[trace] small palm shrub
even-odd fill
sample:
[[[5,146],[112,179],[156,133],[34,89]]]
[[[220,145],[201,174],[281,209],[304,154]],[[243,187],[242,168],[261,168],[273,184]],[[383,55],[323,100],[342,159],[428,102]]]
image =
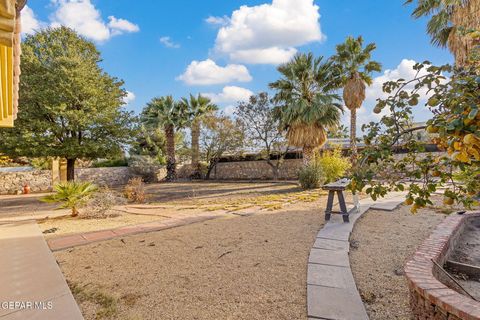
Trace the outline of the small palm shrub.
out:
[[[344,176],[347,170],[351,168],[351,164],[349,158],[343,157],[340,148],[334,148],[336,149],[326,151],[320,156],[315,159],[316,164],[321,167],[323,174],[325,178],[325,183],[333,182]]]
[[[145,188],[145,184],[140,176],[129,180],[128,184],[125,186],[124,191],[124,195],[127,200],[131,202],[138,203],[144,203],[146,199]]]
[[[315,161],[314,161],[299,170],[299,182],[301,187],[305,190],[314,189],[318,188],[322,186],[325,180],[324,173],[323,175],[322,167],[318,165]]]
[[[54,188],[55,193],[51,195],[42,198],[41,201],[49,203],[61,203],[60,208],[67,208],[71,209],[71,216],[74,217],[78,216],[79,212],[78,210],[81,206],[85,205],[88,200],[98,189],[95,185],[89,182],[83,182],[70,181],[61,183],[55,185]]]

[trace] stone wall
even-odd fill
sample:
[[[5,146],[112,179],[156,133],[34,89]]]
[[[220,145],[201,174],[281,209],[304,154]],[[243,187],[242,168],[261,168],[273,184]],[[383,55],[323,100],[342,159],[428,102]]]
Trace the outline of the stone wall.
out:
[[[30,171],[8,172],[0,172],[0,195],[5,194],[14,194],[22,192],[24,184],[27,182],[32,193],[52,191],[52,176],[50,170],[32,170]],[[116,186],[126,184],[129,179],[136,176],[128,167],[113,167],[109,168],[79,168],[75,170],[76,179],[80,181],[89,181],[99,185]]]
[[[218,180],[263,180],[272,179],[273,175],[271,167],[263,159],[258,161],[222,162],[218,163],[212,171],[211,175],[211,179]],[[302,165],[302,159],[288,159],[279,167],[279,180],[294,180],[298,178],[298,172]]]
[[[136,176],[132,172],[129,167],[109,167],[105,168],[81,168],[75,170],[75,176],[76,180],[83,181],[87,181],[92,182],[98,185],[116,186],[121,185],[125,185],[132,178]]]
[[[51,179],[51,171],[47,170],[33,170],[31,171],[7,172],[0,172],[0,194],[16,194],[21,192],[25,184],[28,183],[32,192],[41,192],[50,191],[52,186]]]
[[[480,302],[474,300],[457,292],[445,284],[446,282],[441,275],[433,261],[440,265],[444,265],[455,245],[455,243],[461,233],[466,220],[472,217],[480,216],[480,212],[475,214],[459,215],[451,215],[444,220],[435,230],[431,235],[417,250],[413,257],[405,266],[405,273],[407,278],[410,291],[410,303],[413,315],[413,319],[430,320],[480,320]]]

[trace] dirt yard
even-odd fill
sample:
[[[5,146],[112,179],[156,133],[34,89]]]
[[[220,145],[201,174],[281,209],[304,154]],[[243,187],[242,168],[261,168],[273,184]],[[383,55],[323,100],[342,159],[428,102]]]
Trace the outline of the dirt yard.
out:
[[[249,216],[235,216],[209,221],[154,233],[126,237],[55,253],[56,258],[70,285],[86,319],[104,318],[109,319],[246,319],[253,320],[306,319],[306,269],[308,254],[316,236],[323,223],[324,196],[320,201],[301,203],[272,211],[264,210]]]
[[[416,215],[410,214],[409,207],[403,206],[393,212],[378,211],[372,210],[368,212],[357,222],[352,235],[352,249],[350,253],[350,259],[355,280],[371,320],[411,319],[409,304],[409,293],[403,269],[404,265],[422,242],[445,217],[443,213],[429,209],[421,209]]]

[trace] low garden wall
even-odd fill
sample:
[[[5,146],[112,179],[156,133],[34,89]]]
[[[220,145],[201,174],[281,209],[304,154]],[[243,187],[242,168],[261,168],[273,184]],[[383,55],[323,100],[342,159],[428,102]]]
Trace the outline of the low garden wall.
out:
[[[410,292],[410,302],[413,314],[415,319],[454,320],[480,320],[480,302],[474,300],[450,288],[439,280],[443,278],[441,272],[436,266],[433,261],[443,266],[454,248],[457,240],[462,232],[466,219],[476,216],[480,216],[480,212],[475,214],[461,215],[452,215],[446,218],[435,230],[432,234],[418,249],[411,260],[406,264],[405,271],[409,286]]]
[[[31,192],[44,192],[52,190],[52,176],[50,170],[31,170],[29,171],[7,172],[0,172],[0,195],[20,193],[23,189],[23,187],[27,182],[30,187]],[[101,185],[116,186],[126,184],[130,178],[137,176],[127,167],[113,167],[109,168],[80,168],[75,170],[76,179],[80,181],[89,181]]]
[[[52,184],[52,178],[50,170],[32,170],[30,171],[8,172],[0,172],[0,195],[9,194],[15,194],[21,192],[21,191],[27,182],[33,192],[39,192],[50,191]]]
[[[261,160],[255,161],[222,162],[218,163],[212,171],[211,175],[211,179],[218,180],[264,180],[273,179],[272,169],[265,160]],[[284,180],[294,180],[298,178],[298,170],[302,167],[303,161],[302,159],[286,159],[279,169],[279,179]]]

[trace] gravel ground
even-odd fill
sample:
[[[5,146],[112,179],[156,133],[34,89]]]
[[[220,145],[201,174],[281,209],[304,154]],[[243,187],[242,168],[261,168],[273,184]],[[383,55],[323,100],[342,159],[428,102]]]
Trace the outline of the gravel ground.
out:
[[[350,259],[355,280],[371,320],[411,319],[409,304],[409,294],[406,280],[403,273],[403,267],[415,250],[430,234],[437,225],[444,219],[445,215],[437,213],[433,210],[425,209],[420,210],[416,215],[410,214],[409,207],[403,206],[393,212],[378,211],[372,210],[368,212],[357,222],[352,235],[352,249],[350,253]]]
[[[262,211],[252,216],[225,218],[152,233],[116,239],[55,253],[58,262],[76,297],[86,320],[99,318],[116,319],[183,319],[246,319],[253,320],[306,319],[306,268],[308,255],[316,234],[323,224],[323,209],[325,200],[323,196],[318,202],[300,203],[273,212]]]

